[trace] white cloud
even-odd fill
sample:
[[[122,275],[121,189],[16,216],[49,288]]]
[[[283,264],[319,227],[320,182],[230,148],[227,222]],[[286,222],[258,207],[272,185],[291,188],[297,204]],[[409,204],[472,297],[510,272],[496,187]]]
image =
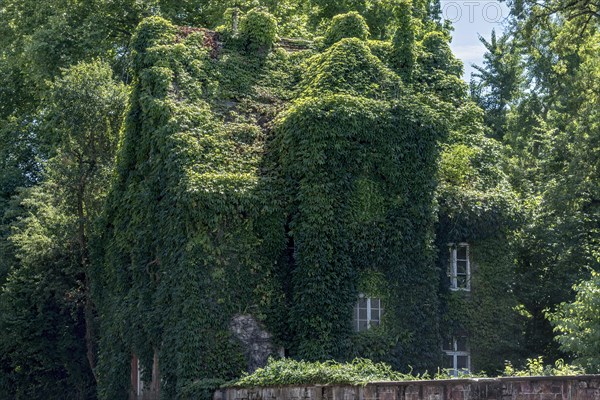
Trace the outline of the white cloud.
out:
[[[486,50],[483,44],[479,43],[477,44],[465,45],[451,46],[454,53],[456,57],[462,60],[465,64],[469,64],[473,62],[479,62],[481,61]]]

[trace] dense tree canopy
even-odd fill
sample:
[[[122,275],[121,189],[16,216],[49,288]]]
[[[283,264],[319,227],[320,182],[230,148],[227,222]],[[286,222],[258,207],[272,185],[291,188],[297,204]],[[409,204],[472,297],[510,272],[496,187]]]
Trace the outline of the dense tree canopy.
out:
[[[2,393],[14,391],[17,398],[36,397],[44,393],[57,397],[88,398],[94,395],[93,370],[96,358],[94,324],[94,309],[90,297],[90,243],[97,235],[94,225],[101,210],[113,164],[126,95],[124,86],[114,81],[109,65],[97,62],[75,64],[53,82],[41,109],[37,113],[38,124],[31,128],[48,149],[38,184],[20,192],[8,205],[6,213],[12,222],[6,249],[10,256],[5,262],[11,262],[1,294],[0,330],[11,333],[1,341],[2,354],[0,361],[4,372],[0,380]],[[52,384],[56,378],[60,384]]]
[[[503,38],[486,43],[489,52],[483,67],[479,69],[474,85],[476,98],[486,111],[494,136],[502,140],[506,153],[511,159],[507,170],[522,199],[527,222],[517,234],[517,278],[515,289],[524,308],[526,319],[524,349],[530,357],[542,353],[551,359],[561,357],[545,312],[562,302],[573,299],[572,285],[589,277],[589,270],[600,270],[598,251],[600,223],[598,165],[598,129],[597,116],[600,109],[597,83],[599,59],[598,49],[600,21],[597,2],[574,3],[559,1],[542,2],[515,1],[512,6],[511,28]],[[482,89],[489,92],[481,96]]]

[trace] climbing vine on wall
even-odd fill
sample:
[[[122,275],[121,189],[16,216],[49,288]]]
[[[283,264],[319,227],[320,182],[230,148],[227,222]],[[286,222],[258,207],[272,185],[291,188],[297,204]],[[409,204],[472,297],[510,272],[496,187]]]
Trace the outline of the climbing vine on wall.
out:
[[[428,106],[431,99],[414,94],[389,67],[370,51],[360,15],[350,14],[333,20],[325,41],[333,43],[325,51],[310,58],[306,63],[307,77],[299,84],[301,95],[278,120],[276,128],[280,167],[290,199],[288,206],[289,234],[294,244],[290,322],[294,336],[292,342],[293,354],[306,359],[346,358],[356,354],[357,335],[351,331],[352,308],[358,296],[357,284],[360,273],[381,273],[385,278],[385,285],[380,290],[388,302],[379,340],[365,352],[378,355],[398,368],[407,369],[408,365],[423,369],[436,365],[438,353],[436,288],[437,278],[432,252],[435,176],[438,143],[445,135],[444,119]],[[418,324],[432,327],[428,335],[420,331]]]
[[[282,230],[268,197],[267,182],[258,172],[264,132],[255,124],[223,123],[219,116],[228,103],[226,85],[220,86],[216,76],[224,80],[233,63],[242,61],[228,57],[216,62],[205,45],[204,32],[193,32],[184,38],[168,21],[151,17],[140,25],[133,40],[135,79],[118,159],[117,172],[106,209],[105,222],[104,266],[97,274],[97,293],[104,333],[101,344],[100,391],[104,398],[114,398],[127,390],[126,371],[131,352],[141,358],[144,372],[149,370],[155,352],[160,360],[164,393],[169,396],[185,393],[195,379],[237,376],[245,367],[243,351],[229,330],[229,319],[236,313],[260,312],[261,305],[269,302],[269,274]]]
[[[460,99],[447,97],[462,90],[442,91],[444,61],[454,65],[443,35],[432,39],[411,29],[394,43],[368,41],[368,28],[358,13],[334,18],[323,46],[288,49],[276,42],[276,21],[263,10],[250,10],[243,18],[239,36],[220,43],[215,34],[199,29],[179,28],[160,18],[148,18],[140,24],[132,41],[134,81],[120,146],[116,170],[102,223],[105,232],[97,251],[94,293],[99,309],[102,331],[98,372],[101,397],[116,398],[127,392],[130,354],[139,356],[146,382],[155,355],[159,360],[164,394],[173,397],[205,389],[205,382],[234,377],[245,369],[247,355],[228,325],[234,315],[251,314],[273,334],[274,343],[285,346],[290,356],[309,360],[344,359],[367,355],[402,369],[433,370],[439,363],[439,275],[434,246],[435,200],[439,155],[454,120],[443,113],[456,107]],[[360,289],[374,292],[385,301],[385,313],[381,326],[366,333],[352,332],[352,310]],[[422,51],[399,66],[396,53],[405,48]],[[435,68],[436,78],[417,90],[412,81],[423,83],[427,68]],[[416,42],[421,37],[434,43],[428,47]]]

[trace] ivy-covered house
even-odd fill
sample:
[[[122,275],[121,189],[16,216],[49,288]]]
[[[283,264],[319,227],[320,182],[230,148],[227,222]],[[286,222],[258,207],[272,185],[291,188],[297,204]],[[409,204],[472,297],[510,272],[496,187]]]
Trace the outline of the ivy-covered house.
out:
[[[141,393],[147,381],[169,398],[182,397],[217,379],[230,379],[263,358],[255,350],[308,360],[368,358],[389,363],[402,370],[434,371],[442,365],[456,370],[498,368],[516,333],[507,274],[511,274],[511,256],[508,238],[513,212],[507,183],[498,166],[499,155],[493,141],[484,136],[481,111],[467,99],[460,63],[452,55],[444,28],[419,15],[407,2],[399,7],[402,22],[391,41],[370,40],[368,27],[360,15],[352,13],[335,17],[324,36],[313,41],[277,40],[275,19],[260,8],[242,16],[238,32],[181,28],[159,18],[147,18],[139,26],[132,42],[134,82],[119,150],[117,169],[104,218],[103,265],[94,275],[94,292],[98,308],[101,336],[97,377],[103,398],[119,398],[127,392]]]

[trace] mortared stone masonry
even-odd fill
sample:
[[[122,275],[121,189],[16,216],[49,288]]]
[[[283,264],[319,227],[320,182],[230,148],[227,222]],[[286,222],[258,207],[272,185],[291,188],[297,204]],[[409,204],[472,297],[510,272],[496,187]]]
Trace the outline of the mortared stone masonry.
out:
[[[329,385],[285,386],[248,388],[235,388],[216,390],[212,400],[493,400],[600,400],[600,375],[581,375],[576,376],[483,378],[475,379],[461,379],[372,383],[365,386]]]

